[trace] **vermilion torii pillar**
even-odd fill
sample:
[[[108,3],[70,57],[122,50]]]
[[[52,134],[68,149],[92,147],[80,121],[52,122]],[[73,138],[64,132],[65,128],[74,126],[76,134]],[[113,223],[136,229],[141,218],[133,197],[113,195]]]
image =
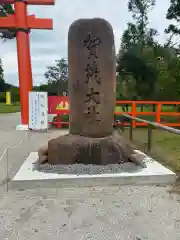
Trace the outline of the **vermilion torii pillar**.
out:
[[[32,89],[33,84],[32,77],[31,59],[30,48],[30,43],[29,39],[30,29],[53,29],[53,23],[51,19],[44,19],[36,18],[35,15],[28,15],[27,10],[27,5],[54,5],[54,0],[0,0],[0,4],[14,4],[14,9],[15,13],[6,17],[0,17],[0,29],[14,29],[16,33],[17,48],[18,64],[19,80],[20,92],[21,114],[21,128],[27,128],[29,123],[29,93]]]

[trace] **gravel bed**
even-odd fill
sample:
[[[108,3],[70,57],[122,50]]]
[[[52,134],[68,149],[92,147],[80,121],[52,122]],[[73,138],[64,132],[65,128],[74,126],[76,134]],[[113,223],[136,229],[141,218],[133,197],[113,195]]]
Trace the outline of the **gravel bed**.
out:
[[[10,191],[0,202],[0,239],[3,240],[98,240],[174,240],[180,240],[180,198],[168,194],[168,188],[164,187],[148,186],[115,186],[117,187],[65,188],[45,189],[41,188],[34,190],[21,189],[21,191]]]
[[[104,166],[100,165],[85,165],[81,164],[65,165],[54,165],[44,164],[39,166],[35,164],[34,166],[34,170],[37,170],[43,172],[55,173],[62,174],[69,174],[82,175],[86,174],[90,175],[103,174],[115,173],[128,172],[132,172],[139,171],[143,168],[132,163],[125,163],[123,164],[112,164]]]

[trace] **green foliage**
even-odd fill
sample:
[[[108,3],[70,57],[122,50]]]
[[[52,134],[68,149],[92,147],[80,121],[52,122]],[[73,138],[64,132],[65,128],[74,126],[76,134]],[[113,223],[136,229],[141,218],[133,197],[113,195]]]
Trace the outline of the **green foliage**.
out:
[[[150,28],[148,28],[148,23],[149,25],[148,18],[148,13],[152,10],[155,5],[155,0],[129,0],[128,7],[129,12],[133,13],[132,14],[132,16],[135,22],[134,24],[130,23],[129,24],[127,31],[133,34],[136,40],[136,45],[137,43],[140,44],[143,48],[143,46],[148,45],[149,46],[154,44],[154,36],[158,35],[157,34],[157,30]]]
[[[173,35],[178,34],[178,27],[175,31],[171,26],[168,31],[172,33],[167,42],[164,46],[159,44],[155,39],[157,33],[156,29],[152,29],[148,27],[149,22],[148,15],[155,5],[155,0],[129,0],[128,9],[132,13],[133,21],[128,23],[127,27],[122,36],[122,41],[117,58],[117,72],[119,77],[117,90],[118,92],[117,96],[121,96],[121,98],[132,99],[142,99],[147,100],[151,99],[158,100],[180,100],[180,59],[179,55],[180,51],[179,48],[173,48]],[[167,17],[169,19],[175,19],[178,23],[180,19],[180,0],[171,0],[171,5],[168,10]]]
[[[180,20],[180,0],[171,0],[170,2],[170,6],[167,12],[166,18],[169,20],[175,20],[177,23],[177,25],[173,24],[170,24],[168,28],[166,29],[166,33],[172,33],[176,35],[179,35],[180,34],[180,30],[178,26],[178,24]]]
[[[6,100],[6,91],[10,91],[11,93],[11,95],[12,101],[16,102],[20,101],[19,87],[18,89],[18,87],[14,87],[13,85],[5,83],[4,77],[4,73],[2,64],[2,60],[0,58],[0,102],[5,102]]]
[[[6,101],[6,93],[4,92],[0,92],[0,103],[5,103]]]
[[[127,28],[124,32],[122,36],[122,40],[121,47],[119,53],[117,57],[117,71],[118,75],[122,77],[122,84],[126,90],[126,91],[122,93],[123,97],[127,96],[127,92],[132,94],[128,94],[128,98],[139,99],[147,99],[152,98],[158,74],[157,71],[157,61],[155,52],[154,47],[158,46],[154,38],[158,32],[154,29],[148,28],[148,14],[155,5],[155,0],[129,0],[128,7],[129,13],[131,11],[134,22],[128,22]]]
[[[146,99],[152,97],[153,91],[157,77],[157,69],[156,65],[157,61],[154,55],[153,48],[144,48],[142,53],[142,51],[138,47],[136,48],[134,47],[125,52],[122,56],[118,58],[118,63],[117,70],[118,74],[122,76],[124,81],[124,84],[130,86],[134,85],[134,91],[130,90],[133,95],[131,97]]]
[[[18,102],[20,101],[20,95],[19,88],[15,87],[12,87],[8,90],[11,92],[11,96],[12,102],[15,102],[13,103]]]
[[[0,4],[0,17],[5,17],[9,14],[14,14],[14,11],[12,5],[8,4]],[[14,30],[9,30],[11,29],[7,30],[5,28],[2,32],[2,29],[0,33],[0,38],[4,40],[4,41],[9,40],[15,38],[16,34],[15,34]]]
[[[2,60],[0,58],[0,92],[3,92],[5,89],[5,84],[4,77],[4,73],[2,64]]]
[[[19,88],[15,87],[11,87],[8,91],[12,92],[11,93],[11,97],[12,103],[16,103],[20,101],[20,97]],[[1,102],[5,103],[6,101],[6,91],[2,92],[0,92],[0,103],[3,103]]]
[[[48,66],[47,68],[47,72],[45,73],[45,77],[48,83],[46,88],[44,84],[44,87],[49,90],[47,91],[53,94],[63,95],[64,92],[68,93],[68,66],[67,61],[63,58],[59,60],[57,60],[55,61],[56,65],[54,66]]]
[[[13,8],[11,4],[0,4],[0,15],[2,16],[6,16],[8,14],[14,14],[14,12]]]
[[[180,95],[179,94],[179,83],[180,77],[179,79],[180,70],[179,68],[180,60],[176,55],[172,54],[172,53],[171,49],[165,48],[162,50],[165,52],[161,52],[161,56],[160,54],[158,55],[162,57],[159,57],[157,65],[158,74],[158,78],[156,82],[156,85],[154,93],[154,98],[158,100],[179,100]]]

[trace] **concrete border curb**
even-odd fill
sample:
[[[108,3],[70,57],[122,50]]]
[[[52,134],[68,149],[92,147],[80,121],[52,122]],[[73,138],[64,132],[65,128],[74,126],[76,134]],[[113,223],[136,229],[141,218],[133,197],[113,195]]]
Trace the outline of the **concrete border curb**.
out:
[[[83,175],[62,174],[38,172],[33,167],[33,163],[37,161],[38,157],[37,152],[31,152],[30,154],[13,179],[10,185],[10,189],[19,188],[29,188],[64,187],[79,187],[100,186],[123,185],[138,185],[145,184],[143,185],[152,184],[173,184],[176,180],[176,174],[140,151],[135,150],[136,155],[145,156],[143,161],[146,165],[146,168],[143,168],[134,172],[111,173],[109,174]]]

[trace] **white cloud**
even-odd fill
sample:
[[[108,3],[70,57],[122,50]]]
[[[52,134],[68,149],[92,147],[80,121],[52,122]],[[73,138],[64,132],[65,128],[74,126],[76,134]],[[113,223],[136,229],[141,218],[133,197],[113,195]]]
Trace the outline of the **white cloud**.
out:
[[[46,69],[46,66],[53,64],[54,60],[59,59],[62,57],[67,57],[67,41],[68,29],[71,23],[79,18],[89,18],[98,17],[103,18],[109,21],[113,27],[115,38],[116,49],[119,49],[121,36],[126,27],[127,22],[131,20],[131,16],[128,12],[127,5],[128,0],[73,0],[56,0],[56,6],[35,6],[29,7],[29,14],[36,14],[36,17],[48,18],[52,18],[54,22],[54,31],[40,30],[32,30],[31,37],[31,49],[33,73],[34,85],[44,81],[44,73]],[[3,61],[6,81],[14,84],[18,84],[16,48],[16,41],[14,40],[1,45],[0,57],[3,57]],[[169,0],[162,0],[164,1],[157,0],[157,4],[154,10],[150,15],[150,19],[151,21],[150,26],[158,29],[160,34],[158,38],[161,42],[164,42],[166,38],[164,34],[164,30],[168,25],[168,21],[164,18],[169,5]]]

